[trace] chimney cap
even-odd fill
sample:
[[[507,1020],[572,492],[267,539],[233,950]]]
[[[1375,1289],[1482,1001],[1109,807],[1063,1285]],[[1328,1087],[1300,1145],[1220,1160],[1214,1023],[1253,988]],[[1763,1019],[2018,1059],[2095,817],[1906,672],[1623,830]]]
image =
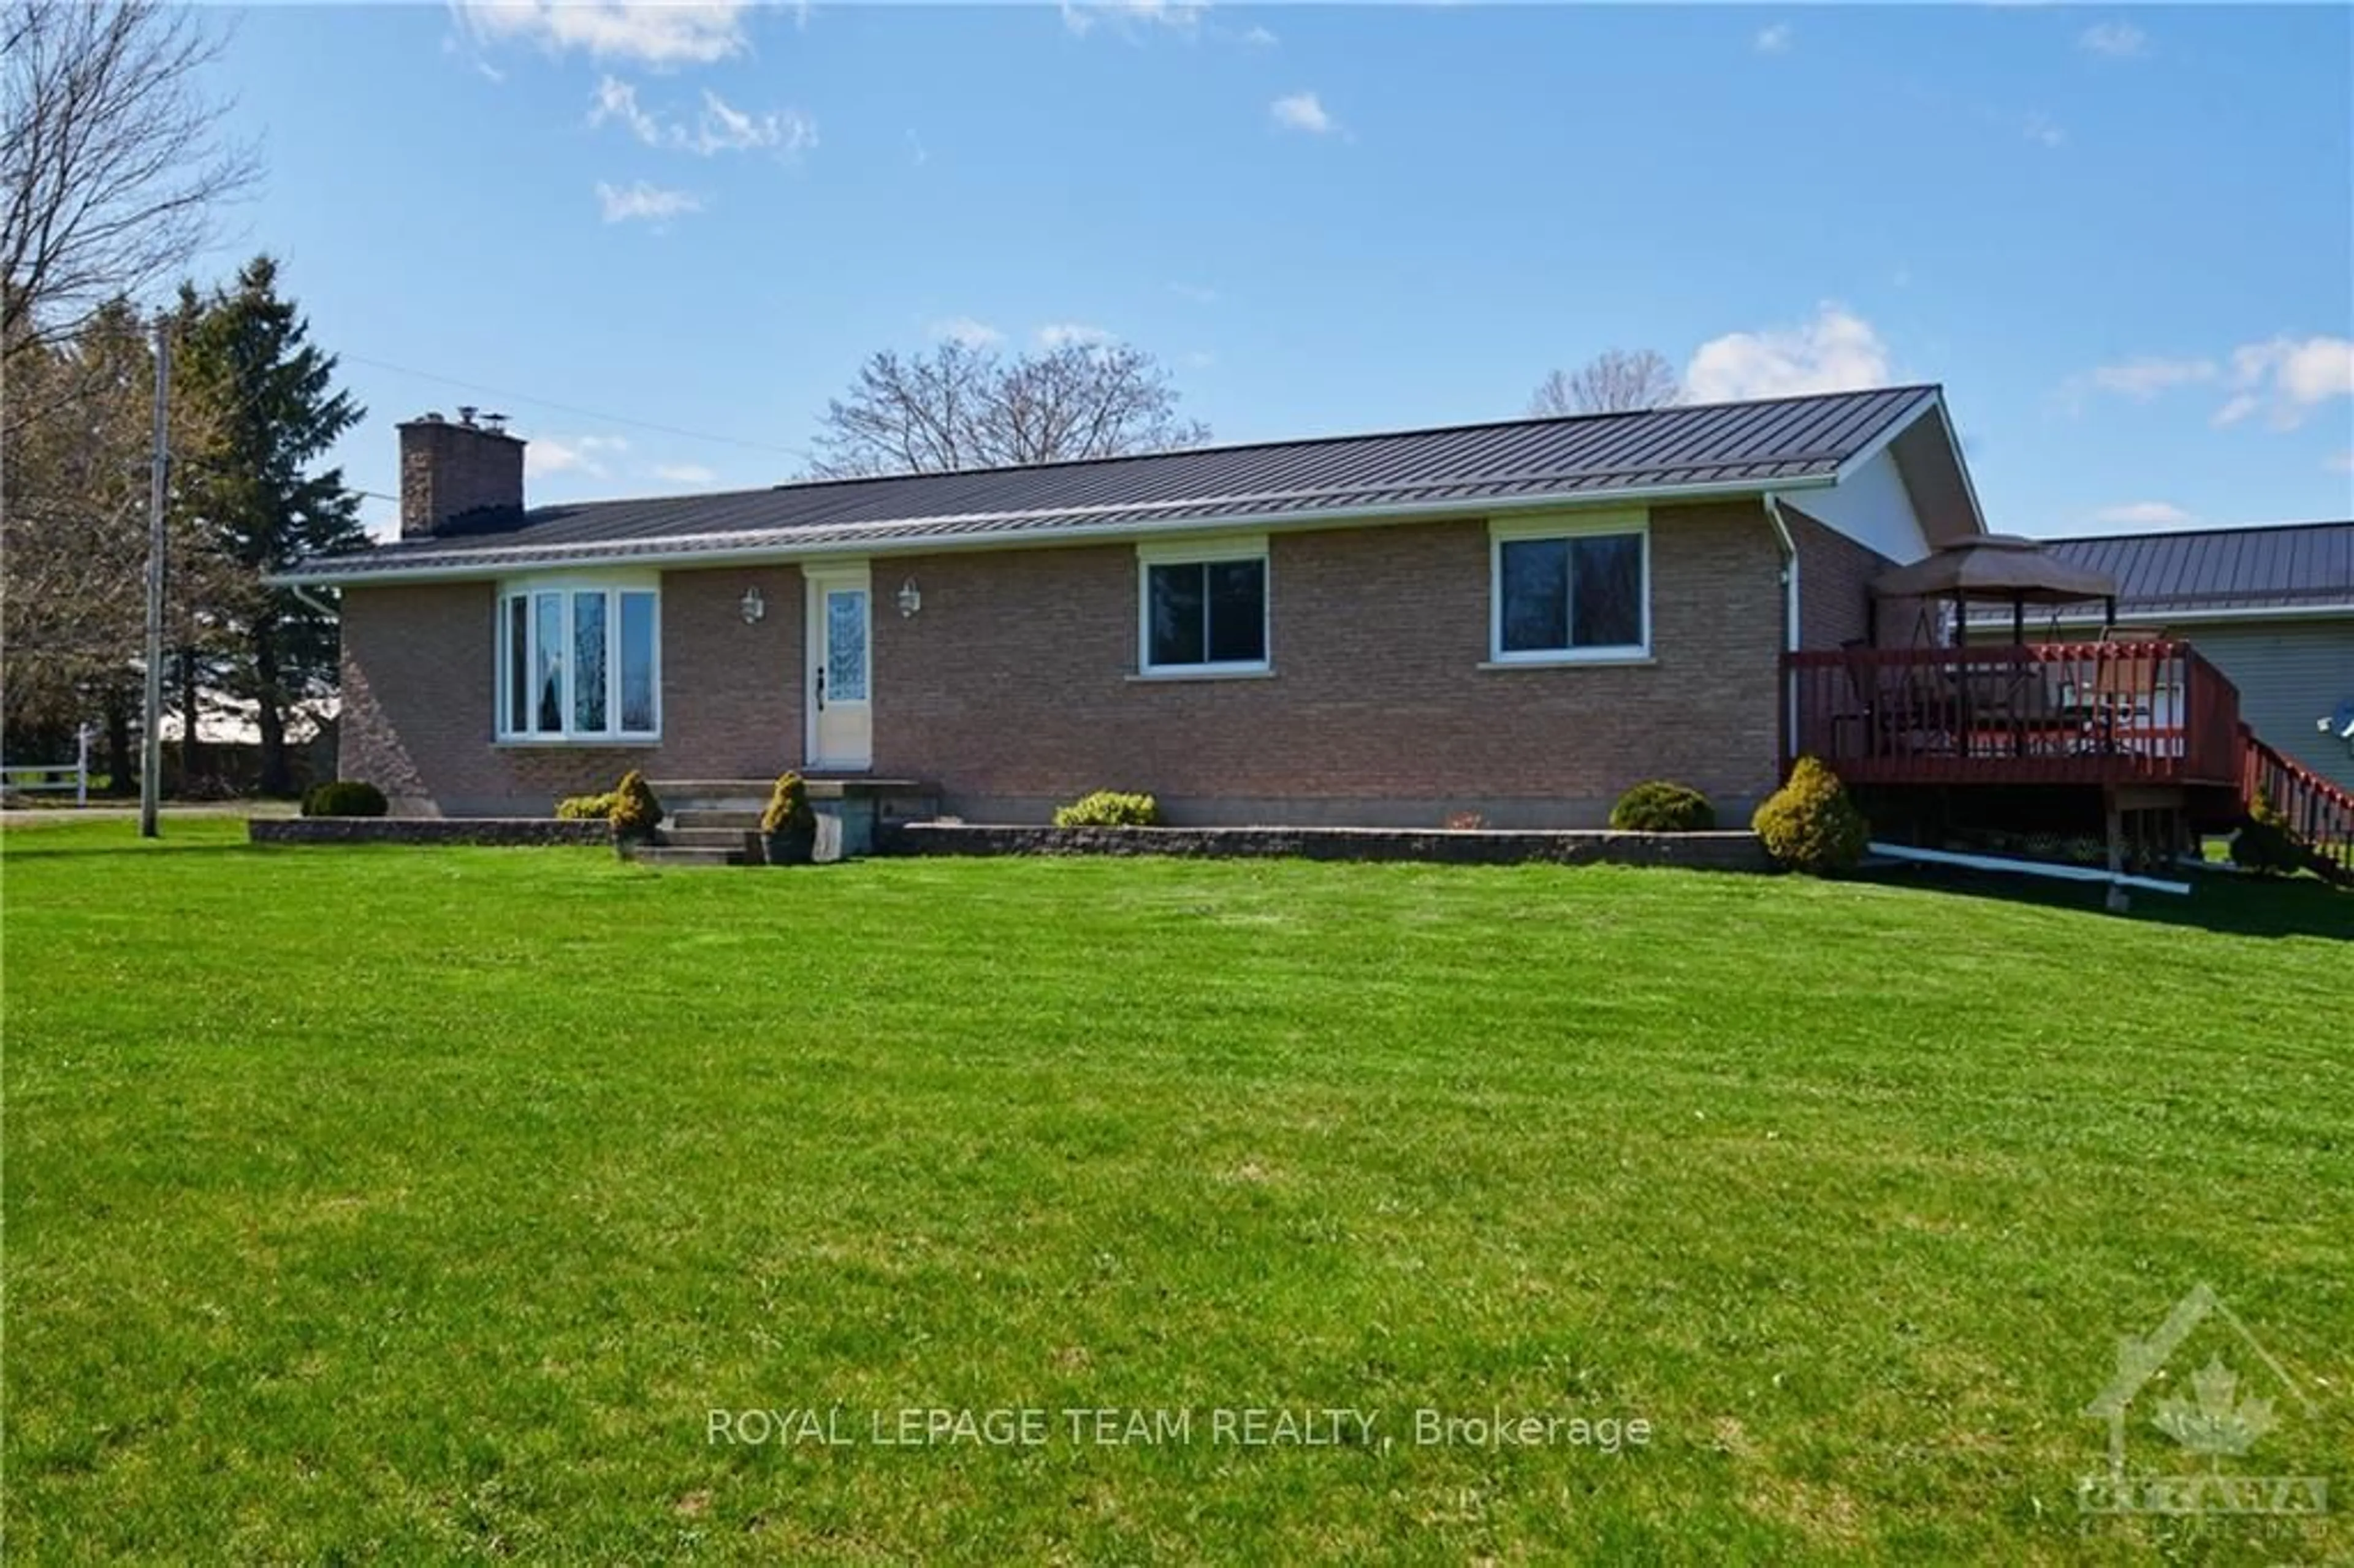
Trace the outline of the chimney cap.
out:
[[[396,428],[401,430],[439,428],[521,444],[525,439],[504,428],[508,416],[498,414],[482,415],[478,408],[473,410],[478,420],[454,421],[445,418],[441,412],[429,410],[411,419],[398,422]]]

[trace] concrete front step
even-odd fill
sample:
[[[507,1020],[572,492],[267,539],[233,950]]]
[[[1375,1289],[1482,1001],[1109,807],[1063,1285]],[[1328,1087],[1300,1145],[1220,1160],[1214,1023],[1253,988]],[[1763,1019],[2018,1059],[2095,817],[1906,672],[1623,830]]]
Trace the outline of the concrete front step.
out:
[[[758,830],[762,811],[757,808],[722,809],[695,807],[673,810],[668,820],[674,832],[726,830],[748,832]]]
[[[929,820],[938,810],[938,789],[918,780],[841,775],[807,777],[809,797],[820,819],[819,859],[869,855],[890,830],[902,822]],[[667,836],[673,842],[692,842],[705,831],[754,831],[772,790],[774,779],[652,779],[651,785],[667,812]],[[746,846],[749,863],[762,863],[761,851],[755,844]]]
[[[666,829],[662,836],[665,847],[725,849],[748,854],[755,852],[757,832],[741,828],[718,827],[674,826]]]
[[[631,857],[635,863],[656,865],[687,867],[715,867],[741,865],[747,863],[743,849],[710,846],[665,844],[659,846],[642,846],[631,849]]]

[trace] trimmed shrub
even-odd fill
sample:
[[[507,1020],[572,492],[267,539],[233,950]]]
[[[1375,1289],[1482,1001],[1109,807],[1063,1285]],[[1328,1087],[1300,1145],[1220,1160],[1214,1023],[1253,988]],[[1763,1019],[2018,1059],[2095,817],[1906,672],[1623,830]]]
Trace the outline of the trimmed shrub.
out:
[[[653,838],[663,814],[662,805],[641,771],[633,769],[625,775],[614,792],[609,819],[617,840],[628,842],[649,842]]]
[[[1863,853],[1869,835],[1869,825],[1853,805],[1837,775],[1819,760],[1808,755],[1798,759],[1788,780],[1758,808],[1751,823],[1768,853],[1780,863],[1816,875],[1831,875],[1853,867]]]
[[[2268,800],[2259,793],[2250,807],[2246,821],[2235,833],[2229,847],[2233,864],[2263,875],[2294,873],[2308,864],[2308,852]]]
[[[388,804],[384,793],[375,785],[363,781],[335,779],[316,784],[302,796],[300,810],[304,817],[382,817],[387,813]]]
[[[1150,794],[1130,794],[1098,790],[1055,810],[1053,824],[1058,827],[1112,826],[1152,826],[1160,821],[1157,800]]]
[[[569,797],[557,801],[555,811],[556,817],[561,820],[610,820],[617,801],[617,793],[609,791],[601,794]]]
[[[814,830],[817,817],[809,800],[807,785],[798,773],[789,772],[778,778],[770,799],[760,818],[761,832],[771,834],[790,832]]]
[[[1715,812],[1705,796],[1696,789],[1668,780],[1649,780],[1634,785],[1620,797],[1609,816],[1609,825],[1613,830],[1665,833],[1709,832],[1716,827]]]

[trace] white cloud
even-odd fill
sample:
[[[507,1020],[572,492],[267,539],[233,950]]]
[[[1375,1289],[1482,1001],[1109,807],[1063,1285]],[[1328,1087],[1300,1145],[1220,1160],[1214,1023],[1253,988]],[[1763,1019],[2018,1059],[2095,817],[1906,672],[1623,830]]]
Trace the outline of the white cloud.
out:
[[[591,435],[567,439],[543,435],[534,439],[525,449],[526,477],[546,477],[571,471],[599,480],[608,476],[607,460],[627,451],[629,444],[626,438]]]
[[[2316,405],[2338,397],[2354,397],[2354,339],[2318,335],[2300,341],[2283,336],[2235,348],[2232,355],[2233,396],[2213,415],[2213,424],[2226,427],[2268,407],[2274,428],[2288,430],[2301,424]]]
[[[704,107],[690,147],[705,156],[724,151],[744,151],[775,148],[789,155],[816,147],[818,141],[815,121],[795,110],[772,111],[756,115],[737,110],[707,90],[704,93]]]
[[[610,224],[630,221],[645,221],[659,225],[674,217],[702,211],[702,200],[689,192],[656,186],[642,180],[621,188],[601,181],[595,187],[604,222]]]
[[[921,167],[928,163],[930,154],[919,133],[912,127],[906,132],[906,139],[911,162],[915,166]]]
[[[2145,402],[2175,387],[2212,380],[2220,368],[2211,360],[2200,358],[2169,358],[2159,356],[2143,356],[2095,368],[2088,377],[2092,387]]]
[[[656,477],[670,482],[691,485],[708,485],[716,480],[717,476],[715,471],[703,465],[691,463],[656,464],[652,471]]]
[[[1338,123],[1321,104],[1318,95],[1310,90],[1277,98],[1270,106],[1270,111],[1278,125],[1318,135],[1329,133],[1338,129]]]
[[[1210,351],[1195,350],[1187,352],[1182,357],[1182,362],[1187,368],[1200,370],[1211,368],[1216,362],[1216,355]]]
[[[662,122],[640,107],[633,86],[609,75],[599,80],[587,123],[593,128],[611,121],[626,126],[639,140],[650,145],[663,145],[665,138]]]
[[[968,348],[979,349],[994,346],[1003,341],[1004,334],[995,327],[969,317],[954,317],[933,323],[928,329],[930,335],[937,340],[956,342]]]
[[[2067,132],[2049,116],[2041,112],[2030,112],[2020,117],[2018,123],[2021,133],[2028,140],[2048,148],[2057,148],[2066,143]]]
[[[1040,328],[1037,335],[1040,344],[1050,351],[1071,346],[1100,346],[1116,341],[1113,334],[1100,327],[1084,323],[1066,323],[1048,324]]]
[[[1188,32],[1196,28],[1206,5],[1191,0],[1107,0],[1103,3],[1084,4],[1072,0],[1061,0],[1060,12],[1066,28],[1074,35],[1085,37],[1101,22],[1111,22],[1115,29],[1131,34],[1156,26]]]
[[[1255,48],[1273,48],[1279,42],[1278,35],[1264,26],[1253,26],[1240,35],[1240,42]]]
[[[1169,284],[1171,291],[1189,302],[1204,305],[1216,303],[1222,298],[1217,289],[1179,281]]]
[[[1701,344],[1683,375],[1687,389],[1694,402],[1713,402],[1853,389],[1885,385],[1891,376],[1890,352],[1873,326],[1837,303],[1825,302],[1812,321],[1795,326],[1728,334]]]
[[[2147,35],[2137,26],[2125,22],[2106,22],[2087,27],[2077,37],[2078,47],[2089,53],[2111,58],[2124,58],[2136,57],[2147,52]]]
[[[2354,474],[2354,448],[2327,454],[2324,461],[2324,467],[2333,472]]]
[[[1753,44],[1755,52],[1766,54],[1779,54],[1787,52],[1791,46],[1794,29],[1789,23],[1776,23],[1762,29],[1755,34]]]
[[[2094,514],[2094,521],[2106,525],[2151,529],[2187,526],[2198,522],[2194,514],[2168,502],[2144,501],[2104,507]]]
[[[634,86],[607,75],[597,87],[588,123],[593,127],[611,122],[620,123],[646,146],[695,153],[706,157],[721,153],[774,149],[790,157],[819,144],[815,122],[797,110],[771,111],[757,114],[738,110],[707,89],[703,94],[703,107],[694,124],[667,120],[640,105]]]
[[[630,4],[620,0],[453,0],[453,10],[461,25],[476,43],[528,42],[554,54],[577,49],[600,59],[628,59],[656,67],[705,64],[730,57],[746,47],[742,24],[748,6],[735,0],[694,4]]]

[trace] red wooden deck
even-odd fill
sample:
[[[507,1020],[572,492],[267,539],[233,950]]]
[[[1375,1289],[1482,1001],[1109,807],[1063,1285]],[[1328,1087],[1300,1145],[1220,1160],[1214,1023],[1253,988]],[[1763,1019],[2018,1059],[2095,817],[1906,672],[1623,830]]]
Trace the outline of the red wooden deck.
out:
[[[1790,695],[1789,751],[1820,758],[1850,784],[2053,784],[2242,787],[2243,768],[2237,691],[2233,684],[2185,641],[2147,641],[1803,652],[1783,655]]]

